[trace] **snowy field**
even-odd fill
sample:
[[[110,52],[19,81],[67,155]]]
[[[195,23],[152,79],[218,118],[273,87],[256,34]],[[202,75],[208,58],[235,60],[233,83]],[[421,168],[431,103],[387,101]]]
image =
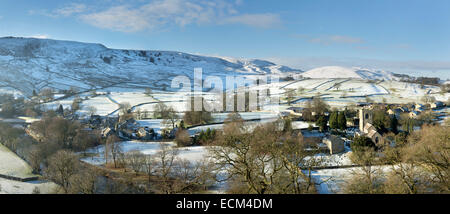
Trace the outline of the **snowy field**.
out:
[[[314,123],[310,123],[303,121],[292,121],[291,124],[293,129],[305,129],[309,127],[311,125],[312,127],[316,127],[318,126]]]
[[[318,192],[320,194],[342,194],[343,190],[342,188],[351,178],[353,173],[361,173],[361,167],[354,167],[350,168],[330,169],[319,170],[313,171],[312,174],[313,179],[315,179],[316,183],[322,183],[317,186]],[[391,166],[374,166],[372,169],[384,174],[388,172],[392,169]]]
[[[0,174],[4,175],[11,176],[18,178],[27,178],[36,177],[36,175],[33,175],[31,167],[23,160],[14,153],[4,146],[0,144]]]
[[[191,136],[201,132],[203,131],[207,131],[208,129],[212,129],[219,130],[223,129],[224,124],[214,124],[212,125],[207,125],[199,126],[192,128],[188,129],[188,131]],[[269,122],[274,122],[278,119],[276,118],[266,118],[259,121],[251,121],[243,123],[245,124],[245,126],[246,130],[250,132],[251,131],[258,126],[262,124],[271,123]]]
[[[151,119],[149,120],[138,120],[136,121],[140,127],[147,127],[152,129],[157,133],[160,135],[161,133],[161,129],[165,128],[166,126],[166,124],[163,124],[163,119]]]
[[[152,95],[156,100],[164,102],[171,101],[183,101],[187,100],[188,97],[186,93],[181,92],[175,93],[169,93],[165,92],[167,93],[153,93]]]
[[[23,93],[15,89],[8,87],[0,87],[0,94],[8,94],[12,95],[16,98],[21,97],[23,97]]]
[[[187,110],[187,103],[183,101],[182,102],[174,101],[165,101],[164,104],[168,107],[170,108],[171,107],[177,112],[183,112]],[[156,103],[152,103],[154,104],[148,104],[137,106],[132,110],[135,111],[139,110],[144,111],[148,111],[152,112],[158,104]]]
[[[149,96],[148,96],[141,92],[122,92],[118,93],[116,92],[112,92],[109,96],[111,99],[115,101],[115,103],[128,103],[132,106],[134,106],[143,103],[154,102],[158,101]]]
[[[145,142],[129,141],[124,142],[119,142],[120,147],[124,153],[126,153],[134,151],[138,151],[146,155],[153,155],[160,151],[160,142]],[[189,161],[193,163],[198,162],[202,160],[207,157],[207,152],[206,147],[200,147],[183,147],[175,148],[179,150],[178,158],[180,159]],[[104,146],[102,145],[95,148],[90,149],[86,152],[95,154],[91,157],[82,158],[81,160],[84,162],[95,165],[101,165],[105,164],[104,151]],[[174,149],[176,146],[176,144],[172,142],[166,142],[162,144],[169,146],[169,148]]]
[[[345,168],[341,169],[329,169],[313,171],[312,176],[316,183],[320,183],[321,184],[315,187],[318,189],[318,194],[331,194],[342,193],[341,190],[342,186],[343,186],[350,176],[353,169],[351,168]]]
[[[77,113],[81,116],[88,114],[89,108],[90,107],[94,107],[96,110],[96,114],[100,115],[101,116],[105,116],[113,112],[119,108],[119,105],[112,100],[110,100],[107,96],[103,95],[98,95],[100,96],[92,97],[94,98],[87,96],[81,96],[83,100],[80,106],[82,108]],[[60,104],[61,105],[62,105],[64,109],[70,109],[74,99],[74,97],[64,99],[44,104],[43,105],[46,110],[57,110]],[[88,99],[83,99],[84,98],[85,98],[88,97]]]
[[[32,173],[32,168],[23,160],[11,151],[2,145],[0,145],[0,174],[14,177],[23,179],[27,178],[38,177]],[[52,182],[38,181],[23,182],[1,178],[0,179],[0,194],[30,194],[36,189],[43,194],[50,193],[54,193],[57,185]]]
[[[389,103],[406,103],[413,102],[422,103],[421,98],[425,95],[433,96],[439,101],[447,101],[450,97],[450,93],[440,93],[440,88],[435,86],[426,86],[422,90],[419,84],[401,82],[393,80],[375,81],[370,81],[358,78],[336,79],[312,78],[314,79],[309,79],[295,80],[286,82],[269,84],[261,86],[255,86],[250,89],[260,89],[267,88],[275,95],[277,91],[281,97],[281,101],[285,103],[285,93],[289,90],[295,90],[295,98],[293,103],[299,106],[304,106],[311,97],[319,95],[332,107],[343,107],[366,101],[366,96],[376,102],[381,102],[385,101]],[[303,91],[299,91],[298,88],[303,88]]]
[[[41,194],[51,194],[56,193],[57,187],[58,187],[55,183],[51,182],[43,182],[39,181],[31,182],[22,182],[16,181],[0,178],[0,194],[32,194],[34,190],[38,190]]]
[[[115,103],[109,99],[105,96],[96,96],[98,97],[91,98],[87,100],[83,101],[82,105],[81,103],[81,107],[82,109],[77,113],[84,115],[88,114],[88,108],[93,106],[96,110],[96,114],[101,116],[105,116],[113,112],[119,108],[118,104]]]
[[[43,103],[44,109],[51,110],[56,110],[61,104],[65,110],[67,108],[70,109],[73,102],[73,96],[72,98],[68,98],[63,100],[56,101],[44,104]]]
[[[285,89],[295,89],[302,88],[307,89],[304,91],[307,91],[315,89],[320,86],[329,82],[333,80],[327,79],[304,79],[306,80],[294,81],[290,82],[292,83],[285,84]]]
[[[415,103],[422,103],[421,98],[425,95],[434,96],[436,100],[446,102],[450,97],[450,93],[440,93],[440,88],[435,86],[426,86],[422,89],[419,84],[401,82],[393,80],[377,81],[371,81],[356,78],[336,79],[313,78],[273,83],[256,86],[250,86],[250,90],[260,89],[270,89],[271,97],[280,96],[280,103],[286,102],[285,97],[286,90],[295,90],[294,106],[304,107],[311,97],[319,95],[332,107],[344,108],[362,102],[366,102],[366,97],[376,102],[398,103],[397,104],[414,102]],[[80,114],[87,114],[89,105],[95,107],[99,115],[107,115],[117,111],[119,103],[130,103],[131,106],[136,106],[131,110],[153,111],[157,102],[163,102],[168,106],[173,108],[178,112],[182,112],[187,110],[187,105],[186,101],[190,93],[182,92],[166,92],[154,90],[150,97],[145,95],[143,89],[139,89],[120,90],[113,88],[108,88],[110,95],[102,95],[83,101]],[[261,115],[264,119],[271,114],[275,114],[290,107],[284,104],[273,103],[262,106],[263,110],[269,112],[261,113],[253,113],[243,114],[244,119],[255,119]],[[64,108],[68,108],[72,104],[73,98],[66,99],[45,104],[45,108],[50,109],[55,109],[61,104]],[[206,92],[202,92],[203,96],[206,100],[217,100],[216,94]],[[221,121],[226,115],[217,114],[216,121]],[[81,97],[89,97],[87,93]],[[297,89],[303,88],[302,93]]]
[[[274,119],[278,118],[278,114],[273,112],[240,112],[241,117],[245,120],[265,119]],[[213,113],[212,116],[214,120],[214,122],[224,122],[227,117],[230,114],[228,113]]]

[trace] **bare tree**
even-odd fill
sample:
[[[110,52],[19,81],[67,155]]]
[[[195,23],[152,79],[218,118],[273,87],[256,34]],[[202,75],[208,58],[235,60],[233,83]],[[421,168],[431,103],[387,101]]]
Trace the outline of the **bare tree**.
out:
[[[150,183],[151,178],[154,174],[154,172],[156,165],[156,161],[154,157],[150,155],[146,155],[144,160],[143,163],[143,168],[146,173],[148,177]]]
[[[169,194],[173,192],[173,184],[171,181],[171,176],[173,175],[174,169],[179,152],[176,148],[171,148],[167,145],[162,143],[160,145],[160,151],[156,153],[155,157],[157,161],[156,170],[156,174],[160,177],[161,181],[161,185],[160,190],[164,193]]]
[[[107,139],[105,145],[105,156],[106,164],[108,164],[108,159],[110,155],[110,153],[114,164],[114,168],[116,168],[118,167],[119,157],[123,152],[122,151],[121,145],[119,143],[120,139],[116,136],[114,135],[110,135]]]
[[[150,88],[145,88],[145,90],[144,94],[148,96],[150,96],[152,93],[152,89]]]
[[[73,114],[77,112],[81,108],[80,105],[82,101],[81,100],[79,97],[75,97],[72,102],[71,106],[71,110]]]
[[[291,104],[295,97],[295,90],[287,90],[285,94],[287,102],[288,102],[288,105],[292,105]]]
[[[436,100],[436,98],[432,96],[426,95],[424,95],[421,99],[421,101],[428,104],[429,103],[435,102]]]
[[[144,170],[144,166],[147,160],[146,159],[145,155],[138,151],[132,151],[130,152],[125,154],[125,160],[128,166],[134,171],[137,176],[138,174],[138,173]]]
[[[142,110],[139,108],[137,108],[135,112],[135,117],[137,120],[141,120],[142,118],[142,114],[143,116]]]
[[[120,115],[119,122],[128,120],[133,118],[133,114],[131,112],[131,107],[130,103],[126,102],[120,104]]]
[[[72,177],[78,173],[80,168],[78,157],[74,153],[65,150],[61,150],[51,156],[48,162],[48,166],[44,172],[45,177],[59,185],[60,185],[64,193],[69,193],[71,186],[71,181]]]
[[[192,193],[197,190],[200,189],[206,190],[207,186],[211,185],[213,178],[212,171],[211,173],[212,168],[210,164],[206,160],[198,162],[192,163],[187,160],[180,160],[176,162],[174,169],[174,175],[175,181],[172,186],[172,191],[178,193]]]
[[[42,89],[39,95],[46,101],[50,101],[50,100],[54,99],[54,93],[52,89],[50,88],[46,88]]]
[[[97,109],[93,106],[88,106],[87,109],[88,115],[90,115],[91,116],[96,114],[97,113]]]
[[[99,174],[95,168],[89,166],[85,166],[82,170],[73,176],[72,176],[70,181],[71,183],[71,187],[70,192],[76,194],[97,194],[100,189],[100,185],[98,181]]]
[[[410,162],[414,162],[422,167],[422,169],[428,173],[426,181],[431,184],[432,192],[441,193],[450,193],[450,172],[449,168],[450,164],[450,127],[442,126],[432,126],[426,125],[419,131],[413,133],[408,140],[409,146],[405,148],[406,157]]]
[[[188,146],[191,145],[192,141],[189,134],[187,130],[183,129],[178,129],[175,135],[175,140],[177,144],[177,146],[182,147]]]
[[[34,173],[39,173],[41,170],[41,164],[43,161],[45,157],[44,158],[44,153],[39,145],[33,145],[28,151],[27,155],[28,159],[28,161],[33,170]]]
[[[234,183],[241,188],[246,188],[240,193],[255,193],[259,194],[274,193],[310,193],[315,191],[314,182],[310,175],[306,175],[302,172],[302,168],[312,169],[319,161],[308,161],[308,154],[297,137],[292,137],[292,132],[284,132],[281,129],[283,122],[279,120],[275,123],[258,126],[251,133],[237,117],[233,122],[229,122],[225,124],[223,135],[221,135],[216,145],[209,148],[210,153],[214,163],[217,163],[218,168],[227,172],[227,177],[223,179],[235,182],[242,182],[244,186]]]
[[[164,124],[170,124],[172,127],[172,129],[175,129],[175,125],[176,123],[179,119],[179,117],[176,111],[171,107],[169,107],[163,114],[165,117],[163,121]]]
[[[376,167],[377,162],[376,157],[376,153],[373,148],[366,147],[362,147],[356,151],[354,151],[350,157],[353,163],[361,167],[351,170],[351,180],[344,184],[344,192],[352,194],[370,194],[383,193],[383,181],[382,179],[383,173],[377,165]]]
[[[154,117],[158,119],[163,119],[168,118],[167,114],[168,114],[169,107],[165,104],[163,102],[159,102],[159,103],[155,105],[154,110]]]
[[[90,131],[90,132],[82,130],[78,130],[76,134],[73,139],[73,148],[78,151],[82,151],[85,157],[86,155],[86,150],[91,147],[97,145],[98,142],[100,137],[100,133],[97,131]]]

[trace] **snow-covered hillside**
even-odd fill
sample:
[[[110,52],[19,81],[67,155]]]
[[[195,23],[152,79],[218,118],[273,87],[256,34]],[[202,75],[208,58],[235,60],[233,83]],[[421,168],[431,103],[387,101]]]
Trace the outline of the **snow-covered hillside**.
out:
[[[303,73],[301,76],[311,78],[354,78],[358,79],[381,80],[392,80],[396,79],[393,74],[393,73],[385,71],[373,71],[368,69],[356,68],[351,68],[336,66],[327,66],[313,69]]]
[[[229,75],[285,74],[302,71],[261,60],[239,60],[195,55],[178,52],[164,51],[147,51],[110,49],[100,44],[94,44],[43,39],[6,37],[0,39],[0,87],[6,87],[19,91],[26,95],[30,95],[33,90],[39,90],[46,87],[58,89],[68,89],[71,85],[84,90],[117,86],[128,88],[151,87],[161,89],[169,89],[172,78],[179,75],[184,75],[192,78],[194,68],[203,68],[203,76],[212,75],[222,76]]]

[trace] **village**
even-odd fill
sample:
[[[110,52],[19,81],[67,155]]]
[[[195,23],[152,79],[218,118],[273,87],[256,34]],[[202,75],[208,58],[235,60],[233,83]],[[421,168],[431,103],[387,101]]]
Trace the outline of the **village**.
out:
[[[354,82],[361,84],[361,80],[318,80],[303,79],[278,83],[269,87],[280,95],[281,104],[277,105],[275,111],[273,103],[262,106],[257,111],[235,112],[205,112],[195,113],[184,107],[190,98],[183,93],[155,91],[149,89],[139,92],[122,92],[96,91],[85,93],[83,100],[78,96],[49,95],[43,96],[36,94],[36,98],[47,111],[44,115],[52,114],[51,118],[59,118],[71,124],[77,124],[77,130],[85,136],[79,146],[72,145],[78,153],[82,162],[106,169],[110,168],[112,159],[117,166],[115,156],[133,155],[137,152],[146,155],[154,155],[161,151],[163,144],[177,150],[177,158],[186,160],[192,163],[199,163],[210,157],[209,150],[214,143],[214,139],[230,122],[229,117],[238,115],[250,132],[261,125],[282,121],[283,125],[278,130],[290,130],[295,139],[306,143],[304,149],[310,157],[322,159],[316,164],[299,168],[312,170],[312,176],[320,193],[339,192],[339,187],[328,178],[334,175],[319,174],[328,170],[339,170],[360,166],[349,159],[352,153],[354,141],[359,138],[369,139],[375,148],[381,149],[388,145],[394,146],[399,135],[419,130],[423,124],[441,124],[448,127],[449,105],[425,95],[418,97],[416,102],[386,104],[386,96],[396,96],[392,93],[377,95],[370,99],[365,95],[351,105],[335,105],[333,98],[327,98],[334,93],[336,97],[346,97],[336,87],[354,87],[343,84],[336,85],[336,82]],[[9,119],[2,119],[2,123],[21,129],[36,142],[45,142],[49,136],[37,125],[41,119],[37,117],[22,116]],[[209,187],[210,191],[217,193],[227,192],[228,183],[213,182]],[[314,80],[318,86],[311,86],[310,92],[301,87],[294,91],[286,87],[300,83],[307,84]],[[35,180],[40,178],[31,172],[30,180]],[[3,174],[3,178],[15,178],[10,172],[7,176]],[[343,93],[353,100],[356,98],[347,95],[355,89]],[[380,103],[374,99],[378,96],[383,96]],[[37,169],[27,171],[40,172],[40,163]],[[105,99],[108,104],[99,102],[100,98]],[[204,96],[214,98],[215,94],[207,94]],[[27,182],[28,178],[14,180]],[[75,145],[78,135],[75,135],[73,140]],[[322,94],[319,93],[321,88],[325,89]],[[22,157],[27,155],[21,152]]]

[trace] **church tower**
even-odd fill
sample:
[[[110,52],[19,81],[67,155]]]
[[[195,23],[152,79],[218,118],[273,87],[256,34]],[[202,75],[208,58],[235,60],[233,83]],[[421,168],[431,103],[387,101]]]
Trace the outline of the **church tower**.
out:
[[[359,111],[359,128],[362,133],[363,133],[365,124],[370,123],[372,124],[373,122],[373,118],[372,111],[368,109],[362,108]]]

